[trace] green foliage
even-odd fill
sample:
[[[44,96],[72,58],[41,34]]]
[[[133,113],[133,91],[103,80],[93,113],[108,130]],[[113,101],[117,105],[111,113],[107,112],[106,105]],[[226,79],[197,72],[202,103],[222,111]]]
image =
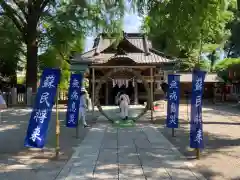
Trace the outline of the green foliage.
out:
[[[186,59],[181,59],[179,63],[179,69],[180,71],[184,71],[188,72],[197,67],[198,68],[205,71],[209,71],[210,69],[210,65],[208,61],[206,60],[201,59],[199,62],[198,59],[190,58],[184,58]]]
[[[3,76],[8,77],[11,79],[11,83],[15,84],[16,83],[16,72],[17,70],[21,70],[21,66],[18,65],[25,59],[21,59],[21,57],[25,54],[23,46],[21,42],[21,38],[20,34],[14,25],[9,19],[2,16],[0,16],[0,42],[1,40],[0,49],[0,72]]]
[[[240,58],[227,58],[221,61],[215,65],[215,70],[218,71],[229,70],[227,69],[235,67],[239,65],[240,65]]]
[[[11,1],[10,4],[7,0],[3,0],[0,5],[1,9],[1,14],[4,15],[4,18],[8,17],[10,22],[14,24],[19,34],[20,40],[27,45],[27,64],[26,68],[27,74],[26,81],[27,85],[33,87],[35,90],[38,72],[37,71],[37,64],[40,68],[47,67],[60,67],[62,71],[67,70],[63,61],[67,60],[72,51],[76,51],[81,52],[83,49],[83,38],[90,33],[102,31],[105,32],[113,32],[118,33],[121,28],[121,21],[123,17],[125,9],[125,1],[121,0],[105,1],[107,0],[95,1],[80,1],[72,0],[64,1],[66,0],[51,1],[47,0],[29,1],[31,0],[23,1]],[[37,58],[37,49],[39,45],[44,54]],[[10,61],[7,63],[11,64]],[[65,73],[67,77],[67,72]]]
[[[239,35],[240,29],[240,12],[237,8],[235,3],[229,8],[234,14],[234,19],[230,22],[229,23],[227,27],[231,32],[231,35],[226,44],[224,48],[226,52],[226,56],[230,58],[235,58],[240,56],[240,39]],[[239,6],[240,8],[240,5]]]
[[[103,4],[80,4],[76,1],[71,2],[71,5],[67,2],[63,1],[60,1],[59,8],[57,8],[55,14],[50,14],[42,18],[42,22],[44,30],[44,33],[41,34],[41,47],[46,50],[39,58],[39,64],[41,69],[48,67],[60,67],[62,71],[62,77],[61,81],[60,88],[65,89],[68,87],[70,73],[69,70],[69,66],[66,62],[72,54],[72,52],[76,52],[81,53],[84,49],[84,36],[93,31],[98,31],[101,27],[104,32],[110,33],[114,32],[118,38],[119,30],[121,25],[120,20],[123,15],[124,8],[119,0],[118,5],[113,6],[107,1]],[[121,11],[114,12],[113,10],[117,10],[119,7]],[[108,19],[109,21],[105,20]],[[72,4],[76,5],[74,6]]]
[[[25,77],[17,77],[17,84],[25,84]]]
[[[163,1],[160,3],[151,3],[149,6],[148,16],[144,19],[144,23],[143,27],[144,31],[148,33],[150,38],[152,41],[155,48],[169,55],[189,60],[193,62],[198,58],[201,53],[210,51],[217,47],[222,45],[229,35],[229,31],[225,28],[227,23],[233,18],[233,13],[227,9],[229,5],[228,1],[210,0],[200,0],[202,1],[195,0],[191,1],[188,0],[184,1]]]
[[[240,67],[240,58],[227,58],[223,60],[216,64],[214,68],[215,68],[216,71],[222,79],[226,82],[230,81],[229,80],[229,70],[232,70],[239,71]]]

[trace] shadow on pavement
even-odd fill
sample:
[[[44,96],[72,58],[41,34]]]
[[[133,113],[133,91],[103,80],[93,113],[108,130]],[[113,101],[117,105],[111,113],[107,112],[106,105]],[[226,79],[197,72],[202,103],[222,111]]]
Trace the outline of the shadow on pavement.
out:
[[[0,126],[0,178],[1,180],[5,179],[12,180],[40,179],[51,180],[55,178],[61,170],[71,156],[73,152],[73,148],[80,144],[86,135],[89,130],[81,127],[80,126],[79,135],[79,139],[76,139],[76,130],[71,128],[65,128],[65,120],[66,112],[59,111],[59,118],[61,127],[60,138],[60,155],[59,159],[55,159],[55,146],[56,142],[55,127],[56,114],[54,110],[53,110],[51,119],[49,125],[48,129],[46,145],[43,150],[28,148],[24,148],[24,141],[28,124],[29,118],[30,120],[31,109],[12,108],[8,110],[1,113]],[[100,115],[100,114],[97,110],[95,113],[95,118],[92,118],[90,111],[87,118],[89,124],[93,124]],[[105,110],[106,112],[111,114],[113,110]]]
[[[88,131],[88,129],[80,128],[79,140],[75,138],[75,129],[70,129],[65,127],[65,112],[60,112],[61,130],[60,142],[61,150],[60,160],[54,160],[55,136],[55,115],[54,111],[50,122],[48,131],[46,148],[42,151],[31,150],[24,148],[23,144],[30,114],[25,111],[17,110],[9,113],[6,112],[2,113],[0,128],[0,179],[17,180],[36,179],[53,180],[59,173],[73,152],[73,147],[77,146],[84,138]],[[201,159],[197,161],[194,158],[195,153],[189,149],[189,129],[187,128],[188,124],[185,120],[180,120],[181,127],[176,130],[177,137],[173,138],[171,136],[171,130],[164,127],[166,117],[160,116],[155,118],[156,119],[154,126],[159,126],[159,129],[168,140],[183,154],[184,154],[189,161],[197,165],[192,169],[197,172],[202,173],[207,179],[212,180],[230,179],[235,180],[239,179],[239,164],[236,164],[240,156],[240,151],[231,150],[230,148],[236,148],[240,146],[240,138],[234,138],[226,136],[217,135],[210,132],[205,132],[204,136],[205,148],[201,155]],[[149,152],[137,138],[144,139],[144,135],[140,134],[139,137],[135,137],[136,147],[127,146],[127,148],[135,148],[136,152],[134,153],[129,152],[128,155],[129,163],[124,163],[127,169],[131,169],[135,164],[133,159],[135,159],[140,155],[144,156],[147,152],[152,154],[150,158],[161,161],[161,158],[157,152]],[[222,124],[226,126],[240,125],[238,122],[212,122],[208,121],[204,122],[204,126]],[[150,175],[160,167],[160,164],[152,163],[145,166],[149,167],[149,172],[145,172]],[[148,113],[136,123],[143,124],[150,122],[150,113]],[[115,173],[115,167],[112,166],[113,162],[109,162],[108,166],[104,161],[106,168]],[[208,112],[217,113],[224,110],[222,106],[219,110],[217,106],[216,110],[209,108]],[[170,168],[179,169],[177,164],[171,164],[171,162],[165,162]],[[227,114],[237,114],[235,111],[233,112],[226,110],[223,112],[223,116]],[[116,149],[105,153],[116,153]],[[123,130],[127,133],[131,131],[131,127],[130,129]],[[100,116],[99,112],[96,112],[95,116],[98,117]],[[95,121],[89,114],[88,119]],[[114,142],[114,136],[108,140]],[[134,169],[128,173],[134,175]],[[105,110],[109,113],[112,113],[112,110]],[[99,159],[99,163],[104,160]],[[231,172],[231,177],[227,175]],[[146,138],[143,142],[147,143]],[[94,179],[101,179],[100,177]]]
[[[59,112],[59,116],[61,128],[60,137],[60,154],[59,159],[55,159],[55,146],[56,142],[55,127],[56,113],[54,112],[52,113],[52,117],[49,124],[47,136],[47,142],[45,146],[42,150],[38,149],[28,148],[24,147],[24,141],[28,124],[30,117],[31,110],[27,109],[15,109],[7,111],[1,113],[0,130],[0,180],[6,179],[13,180],[17,179],[21,180],[32,179],[39,179],[45,177],[49,177],[46,179],[54,179],[72,154],[73,150],[73,147],[77,146],[84,138],[88,131],[88,129],[80,127],[79,134],[79,139],[76,138],[76,133],[75,129],[65,127],[65,120],[66,112]],[[91,125],[91,115],[87,115],[89,120]]]
[[[198,172],[202,173],[207,179],[213,180],[236,179],[240,179],[240,160],[239,162],[240,154],[240,137],[236,134],[239,133],[239,129],[240,121],[235,121],[229,117],[235,116],[239,117],[240,113],[235,110],[230,109],[223,106],[207,106],[202,113],[207,113],[210,115],[203,119],[204,142],[205,146],[204,150],[201,154],[200,160],[196,160],[195,151],[189,147],[189,131],[190,123],[183,119],[180,119],[180,127],[175,130],[176,137],[172,137],[171,129],[165,127],[165,116],[157,116],[155,123],[159,125],[159,129],[168,140],[191,162],[196,165]],[[217,115],[223,118],[225,117],[225,120],[221,121],[215,120],[213,117]]]

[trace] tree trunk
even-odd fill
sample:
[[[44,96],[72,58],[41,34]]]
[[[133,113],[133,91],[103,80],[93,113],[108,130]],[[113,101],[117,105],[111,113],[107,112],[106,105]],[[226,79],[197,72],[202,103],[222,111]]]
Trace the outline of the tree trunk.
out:
[[[37,32],[37,18],[34,13],[30,15],[29,13],[29,18],[27,21],[27,33],[25,37],[25,39],[27,47],[27,58],[26,77],[26,87],[31,87],[34,93],[35,92],[37,91],[37,81],[38,63],[38,51]]]
[[[14,87],[17,85],[17,75],[16,71],[14,71],[11,76],[11,78],[10,82],[13,88]]]
[[[37,62],[38,54],[37,56],[38,48],[36,40],[36,36],[33,40],[32,38],[31,40],[27,45],[27,59],[26,76],[26,86],[32,88],[33,92],[36,92],[37,88]]]

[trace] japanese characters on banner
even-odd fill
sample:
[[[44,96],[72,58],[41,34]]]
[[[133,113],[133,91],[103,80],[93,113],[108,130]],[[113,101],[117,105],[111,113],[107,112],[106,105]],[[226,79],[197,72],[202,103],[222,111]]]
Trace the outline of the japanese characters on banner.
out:
[[[204,88],[204,84],[205,76],[206,72],[197,70],[196,69],[193,73],[192,78],[192,94],[191,105],[191,109],[190,136],[190,147],[193,148],[204,148],[203,139],[202,117],[202,97]]]
[[[48,69],[48,68],[43,71],[37,93],[34,108],[31,114],[28,127],[24,145],[28,147],[43,148],[45,143],[45,140],[49,122],[51,117],[52,109],[54,102],[58,86],[60,79],[60,69]]]
[[[179,108],[180,84],[180,75],[171,74],[169,75],[168,76],[168,82],[169,86],[167,96],[168,100],[167,109],[167,115],[166,126],[169,128],[178,128],[178,122]]]
[[[72,128],[77,126],[78,124],[79,109],[80,101],[80,94],[82,83],[82,75],[80,74],[72,74],[70,79],[70,83],[68,95],[68,105],[66,117],[66,126]]]

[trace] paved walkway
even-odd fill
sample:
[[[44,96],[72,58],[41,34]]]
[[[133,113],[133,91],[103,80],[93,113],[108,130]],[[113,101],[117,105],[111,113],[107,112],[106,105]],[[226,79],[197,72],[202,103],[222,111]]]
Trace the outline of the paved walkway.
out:
[[[239,135],[240,127],[240,113],[239,109],[235,108],[230,104],[226,103],[227,104],[222,104],[214,105],[210,104],[204,105],[202,115],[203,119],[204,145],[204,149],[199,160],[194,160],[195,152],[189,146],[189,136],[190,126],[188,122],[187,113],[187,109],[186,105],[181,105],[179,114],[180,120],[180,125],[178,129],[176,129],[176,138],[171,138],[171,130],[165,128],[165,123],[166,111],[160,110],[154,113],[157,120],[158,126],[160,130],[163,134],[177,149],[188,158],[195,167],[193,168],[202,173],[207,179],[212,180],[240,180],[240,139]],[[189,105],[189,117],[191,107]]]
[[[173,146],[154,126],[147,124],[142,125],[140,124],[133,128],[115,128],[108,124],[97,124],[91,128],[87,136],[75,150],[75,152],[58,176],[56,180],[86,180],[90,179],[94,180],[107,179],[117,180],[115,179],[125,180],[129,179],[134,180],[170,180],[194,180],[199,179],[203,180],[206,179],[199,174],[191,171],[190,164],[186,163],[184,157]]]
[[[65,128],[65,122],[66,114],[64,109],[60,110],[59,114],[59,118],[61,127],[60,142],[60,156],[58,160],[55,160],[55,144],[56,146],[55,123],[56,115],[55,110],[53,110],[51,122],[50,120],[49,125],[46,144],[43,151],[36,149],[30,148],[30,149],[23,147],[24,139],[26,135],[26,130],[28,126],[28,123],[30,116],[31,109],[27,108],[10,108],[0,114],[0,180],[55,180],[56,177],[72,155],[73,151],[72,147],[77,147],[88,133],[88,129],[80,127],[79,130],[79,137],[80,138],[76,139],[76,130],[71,128]],[[92,120],[90,113],[89,112],[87,119]]]

